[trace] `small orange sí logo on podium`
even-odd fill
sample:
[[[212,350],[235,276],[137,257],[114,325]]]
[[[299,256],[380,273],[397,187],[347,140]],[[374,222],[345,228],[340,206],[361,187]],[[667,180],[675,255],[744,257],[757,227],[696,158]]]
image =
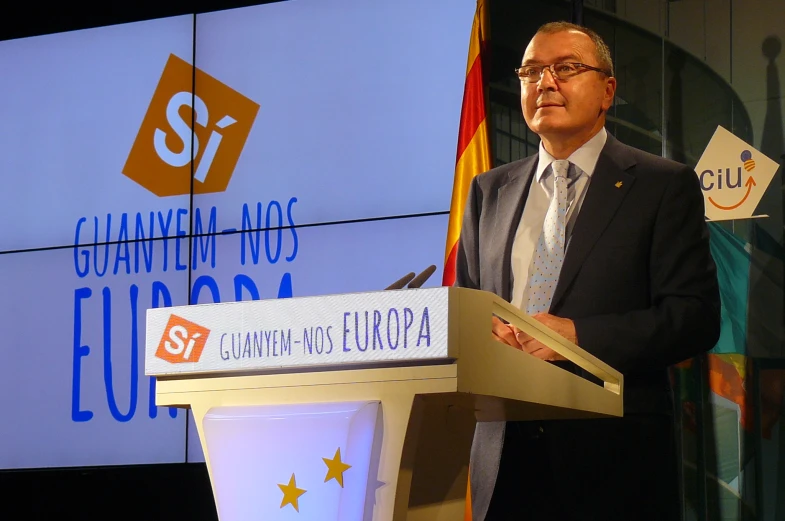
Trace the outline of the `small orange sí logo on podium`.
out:
[[[169,319],[158,346],[155,356],[170,363],[195,363],[199,361],[211,330],[176,315],[172,314]]]

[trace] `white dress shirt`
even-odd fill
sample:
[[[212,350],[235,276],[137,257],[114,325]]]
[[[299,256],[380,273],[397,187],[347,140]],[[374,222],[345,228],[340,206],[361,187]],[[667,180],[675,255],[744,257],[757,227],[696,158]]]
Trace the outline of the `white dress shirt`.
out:
[[[539,146],[538,162],[519,225],[516,231],[511,254],[511,264],[513,283],[512,304],[521,309],[525,309],[528,297],[526,293],[532,257],[537,247],[553,189],[553,175],[550,166],[555,159],[544,149],[542,141]],[[607,139],[607,132],[602,128],[598,133],[567,158],[571,162],[568,195],[568,223],[566,232],[568,244],[572,229],[579,212],[598,159]]]

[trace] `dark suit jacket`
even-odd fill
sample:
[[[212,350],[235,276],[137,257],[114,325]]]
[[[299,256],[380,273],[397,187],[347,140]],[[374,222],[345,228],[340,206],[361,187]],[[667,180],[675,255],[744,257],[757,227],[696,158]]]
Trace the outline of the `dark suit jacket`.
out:
[[[720,300],[715,266],[710,253],[702,194],[695,172],[684,165],[628,147],[608,134],[575,224],[550,309],[552,314],[574,320],[579,346],[625,374],[624,413],[669,414],[672,408],[666,368],[710,349],[718,341],[720,325]],[[512,288],[511,248],[538,159],[536,155],[497,168],[476,177],[471,184],[463,221],[456,264],[456,286],[487,290],[510,301]],[[498,461],[499,428],[479,429],[474,443],[486,447],[473,447],[472,487],[493,488]],[[474,499],[481,512],[487,496]]]

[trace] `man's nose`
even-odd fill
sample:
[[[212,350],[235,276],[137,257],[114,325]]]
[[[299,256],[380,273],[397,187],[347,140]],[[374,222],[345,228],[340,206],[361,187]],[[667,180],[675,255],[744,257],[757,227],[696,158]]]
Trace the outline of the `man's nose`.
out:
[[[542,73],[539,82],[537,83],[538,91],[554,90],[558,90],[558,84],[552,73],[550,69],[546,67],[542,71]]]

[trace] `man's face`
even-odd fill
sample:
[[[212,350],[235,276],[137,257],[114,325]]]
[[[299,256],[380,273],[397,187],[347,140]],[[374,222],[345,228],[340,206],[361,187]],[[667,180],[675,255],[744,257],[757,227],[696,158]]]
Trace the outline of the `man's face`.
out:
[[[566,139],[584,134],[588,136],[597,131],[604,122],[604,117],[600,119],[600,111],[608,109],[612,102],[616,84],[615,79],[598,72],[584,69],[578,74],[563,81],[556,80],[546,68],[538,83],[521,83],[521,103],[524,118],[532,131],[549,140]],[[551,34],[538,34],[531,40],[523,56],[522,65],[548,65],[560,62],[578,62],[595,67],[601,67],[596,58],[595,45],[587,35],[576,31],[565,31]]]

